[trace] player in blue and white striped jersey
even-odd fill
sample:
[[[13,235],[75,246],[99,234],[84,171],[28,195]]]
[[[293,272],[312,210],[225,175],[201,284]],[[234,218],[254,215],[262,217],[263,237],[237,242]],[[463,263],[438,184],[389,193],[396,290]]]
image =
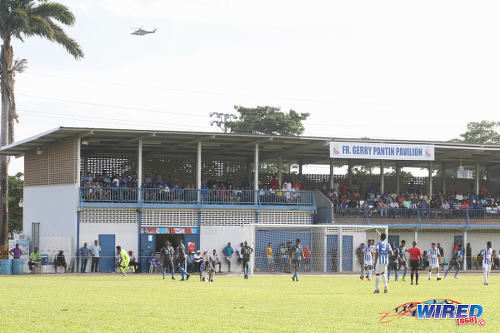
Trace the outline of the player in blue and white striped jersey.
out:
[[[373,257],[374,247],[371,239],[367,239],[367,243],[363,248],[363,258],[365,275],[368,281],[370,281],[372,269],[373,269]]]
[[[441,256],[438,248],[436,248],[436,244],[432,243],[430,248],[427,252],[427,253],[429,260],[429,266],[428,279],[431,280],[431,274],[433,269],[435,269],[437,274],[437,281],[441,280],[439,273],[439,265],[441,260]]]
[[[384,293],[388,292],[387,278],[386,275],[387,267],[389,262],[389,258],[392,254],[392,248],[386,240],[386,234],[382,233],[380,236],[380,241],[376,243],[375,248],[375,262],[376,266],[375,269],[376,277],[375,284],[376,288],[374,292],[376,294],[380,293],[379,288],[379,277],[381,274],[384,284]]]
[[[487,247],[483,248],[480,253],[482,257],[482,262],[484,278],[484,285],[488,285],[488,277],[490,270],[491,272],[492,258],[492,245],[491,241],[487,241]]]

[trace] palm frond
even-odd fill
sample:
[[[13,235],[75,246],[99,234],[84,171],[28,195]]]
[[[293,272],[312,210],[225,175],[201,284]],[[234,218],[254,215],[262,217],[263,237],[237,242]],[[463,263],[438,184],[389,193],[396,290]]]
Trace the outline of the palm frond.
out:
[[[63,4],[51,2],[45,2],[33,8],[30,12],[30,14],[39,16],[43,18],[48,18],[53,19],[62,23],[69,26],[73,25],[75,21],[75,18],[72,12],[65,6]]]
[[[57,43],[63,46],[67,51],[69,53],[75,57],[76,59],[83,58],[84,54],[79,44],[73,39],[68,36],[61,27],[54,23],[49,19],[46,20],[50,22],[51,27],[54,32],[53,36],[53,40]]]

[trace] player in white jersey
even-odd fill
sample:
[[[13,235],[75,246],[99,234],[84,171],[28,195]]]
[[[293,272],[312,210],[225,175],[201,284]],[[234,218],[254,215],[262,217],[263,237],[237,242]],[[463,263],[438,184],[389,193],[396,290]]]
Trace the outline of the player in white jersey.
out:
[[[483,248],[480,253],[482,257],[482,263],[484,278],[484,285],[488,285],[488,277],[490,270],[491,272],[492,258],[492,246],[491,241],[487,241],[487,247]]]
[[[365,275],[368,281],[370,281],[372,269],[373,269],[373,249],[372,240],[368,239],[366,244],[363,248],[363,255],[364,269]]]
[[[375,253],[375,265],[376,265],[375,269],[376,277],[375,284],[376,288],[374,294],[380,294],[379,287],[379,276],[382,275],[384,286],[384,293],[388,292],[387,278],[386,275],[387,267],[389,262],[389,258],[392,254],[392,249],[388,242],[385,240],[387,235],[383,232],[380,236],[380,241],[376,243],[375,248],[376,252]]]
[[[429,260],[429,265],[428,280],[431,280],[431,274],[433,269],[435,269],[437,274],[437,281],[441,280],[439,273],[439,265],[441,260],[441,256],[438,248],[436,248],[436,244],[432,243],[430,248],[427,252],[427,253]]]

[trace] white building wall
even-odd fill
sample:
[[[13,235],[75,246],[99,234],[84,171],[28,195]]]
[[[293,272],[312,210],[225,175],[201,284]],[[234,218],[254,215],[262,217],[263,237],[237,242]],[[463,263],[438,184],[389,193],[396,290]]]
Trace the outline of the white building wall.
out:
[[[52,246],[43,242],[51,237],[67,237],[70,242],[76,235],[78,197],[78,186],[75,184],[68,185],[27,186],[23,188],[23,229],[27,237],[31,242],[31,237],[32,223],[36,222],[40,223],[40,246],[42,249]]]
[[[471,243],[472,253],[472,257],[478,254],[482,248],[486,247],[487,240],[492,242],[492,248],[498,252],[500,251],[500,230],[490,230],[486,231],[469,231],[467,234],[467,243]]]
[[[250,227],[242,225],[243,226],[201,226],[200,243],[201,250],[208,250],[210,255],[215,248],[217,251],[222,264],[222,270],[227,272],[227,265],[223,257],[222,251],[229,241],[232,243],[232,247],[234,251],[233,257],[231,263],[231,270],[235,272],[239,272],[240,267],[237,261],[236,251],[240,245],[240,243],[246,240],[251,243],[252,236],[250,231]]]
[[[115,246],[119,245],[126,251],[132,250],[135,256],[138,257],[138,223],[132,223],[80,223],[80,228],[79,247],[83,246],[84,242],[87,242],[89,247],[94,244],[94,240],[98,240],[98,234],[115,234]]]

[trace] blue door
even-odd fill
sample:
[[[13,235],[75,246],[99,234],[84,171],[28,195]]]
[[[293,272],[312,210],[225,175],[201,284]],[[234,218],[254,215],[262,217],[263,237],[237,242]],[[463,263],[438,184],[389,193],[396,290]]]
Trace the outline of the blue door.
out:
[[[389,235],[388,237],[388,241],[391,246],[392,246],[392,242],[394,242],[395,246],[398,247],[399,245],[399,235]]]
[[[342,271],[352,271],[353,269],[353,236],[351,235],[343,235],[342,238]]]
[[[327,264],[327,271],[330,272],[337,272],[338,270],[339,265],[338,250],[338,235],[327,235],[327,257],[328,255]]]
[[[100,272],[115,272],[115,252],[116,254],[115,245],[115,234],[100,234],[98,237],[99,242],[102,251],[101,255],[100,264]]]
[[[149,268],[148,266],[147,259],[150,255],[151,252],[155,252],[155,247],[156,235],[154,234],[142,234],[140,235],[141,239],[141,248],[139,252],[140,259],[139,257],[141,267],[143,272],[148,272]]]

